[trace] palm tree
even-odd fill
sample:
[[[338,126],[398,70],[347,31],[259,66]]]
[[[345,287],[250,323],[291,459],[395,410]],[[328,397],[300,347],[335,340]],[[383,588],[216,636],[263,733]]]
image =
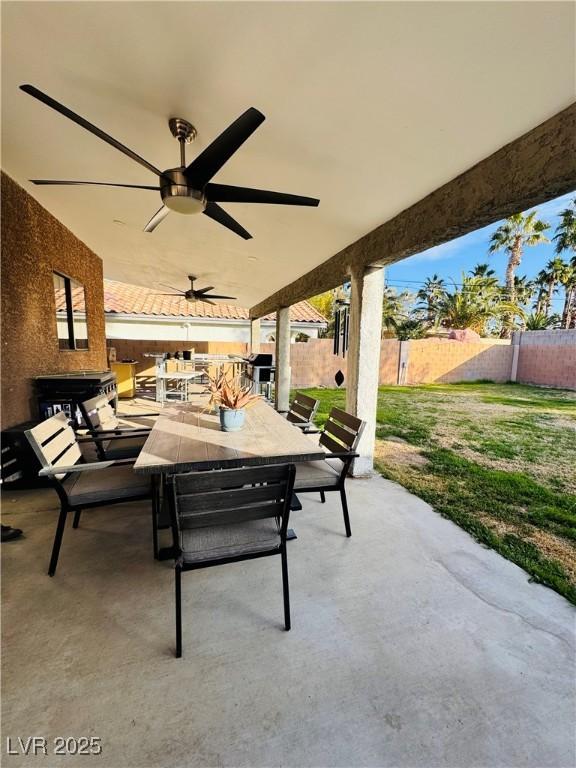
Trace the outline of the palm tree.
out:
[[[481,334],[486,334],[489,321],[495,321],[503,323],[512,322],[514,317],[518,316],[523,318],[524,313],[517,303],[507,300],[503,300],[499,285],[487,284],[485,278],[463,275],[460,289],[455,284],[453,293],[446,293],[438,305],[439,316],[444,326],[456,329],[462,329],[469,328]]]
[[[400,322],[407,317],[406,306],[411,297],[409,293],[405,292],[398,294],[395,289],[386,286],[384,289],[382,309],[382,324],[383,330],[390,331],[394,331]]]
[[[556,257],[547,263],[543,272],[542,276],[545,281],[546,289],[542,311],[547,315],[550,313],[553,295],[556,290],[557,283],[561,282],[565,270],[568,265],[560,257]]]
[[[576,253],[576,198],[571,202],[572,208],[568,208],[561,212],[561,216],[560,223],[557,225],[553,239],[556,242],[555,247],[555,252],[559,255],[567,250],[572,251]]]
[[[428,322],[437,324],[437,306],[438,302],[446,292],[445,281],[435,274],[430,278],[427,277],[422,287],[417,293],[417,298],[425,304],[425,308],[427,315]]]
[[[495,276],[495,271],[489,267],[489,263],[478,263],[470,273],[472,277],[478,277],[491,278]]]
[[[561,319],[561,327],[567,329],[571,326],[576,303],[576,255],[569,264],[565,264],[564,270],[560,273],[559,281],[563,286],[565,291],[564,302]]]
[[[535,289],[537,289],[537,297],[534,306],[534,310],[536,314],[544,314],[545,299],[546,297],[548,280],[548,276],[545,270],[541,270],[536,277],[534,281]]]
[[[420,318],[414,316],[401,321],[396,325],[395,332],[396,338],[403,341],[413,339],[419,339],[424,338],[427,334],[428,327],[427,323]]]
[[[525,329],[533,331],[538,330],[546,330],[555,325],[558,320],[558,315],[549,316],[541,312],[536,312],[531,314],[526,318]]]
[[[516,300],[518,304],[523,305],[529,304],[535,292],[536,286],[534,281],[529,280],[525,275],[520,277],[515,276],[514,281]]]
[[[521,263],[524,247],[537,245],[549,241],[544,234],[550,225],[536,218],[536,210],[526,215],[522,213],[514,214],[506,219],[496,230],[492,235],[489,249],[489,253],[494,253],[502,249],[508,252],[508,259],[505,282],[509,300],[514,301],[516,297],[515,293],[514,278],[516,270]]]
[[[565,251],[570,251],[574,254],[569,265],[568,264],[560,279],[565,289],[565,297],[562,318],[562,328],[570,328],[572,321],[576,319],[576,197],[570,207],[562,211],[560,222],[556,228],[554,237],[555,245],[555,252],[559,255]]]

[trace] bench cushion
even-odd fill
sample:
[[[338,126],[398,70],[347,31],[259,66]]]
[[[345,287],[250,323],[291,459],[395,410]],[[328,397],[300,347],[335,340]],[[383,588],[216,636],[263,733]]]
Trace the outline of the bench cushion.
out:
[[[185,563],[196,563],[204,561],[222,559],[247,554],[252,554],[280,547],[280,535],[275,518],[266,518],[234,524],[221,525],[181,530],[181,538],[182,558]]]
[[[296,477],[294,487],[295,490],[306,488],[335,487],[338,483],[340,475],[340,469],[335,468],[337,464],[341,468],[343,463],[338,460],[321,460],[309,462],[299,462],[296,466]]]
[[[64,486],[68,495],[69,503],[73,506],[80,506],[84,504],[99,502],[105,505],[106,501],[147,495],[151,492],[150,480],[148,476],[136,474],[131,466],[121,465],[99,470],[88,470],[71,474],[64,482]]]

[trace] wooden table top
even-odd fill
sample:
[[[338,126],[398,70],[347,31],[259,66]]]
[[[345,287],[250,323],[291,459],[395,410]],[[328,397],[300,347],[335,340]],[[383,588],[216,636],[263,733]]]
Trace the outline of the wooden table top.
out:
[[[236,432],[224,432],[220,430],[219,415],[203,412],[208,398],[204,396],[188,403],[175,405],[165,409],[157,419],[148,438],[134,465],[134,471],[147,474],[171,473],[189,471],[318,460],[325,457],[325,451],[264,401],[260,401],[246,411],[246,420],[243,430]]]

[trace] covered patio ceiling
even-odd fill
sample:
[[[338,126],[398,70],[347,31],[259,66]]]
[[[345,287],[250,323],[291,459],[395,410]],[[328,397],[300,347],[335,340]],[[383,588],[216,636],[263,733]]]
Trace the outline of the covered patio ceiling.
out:
[[[189,271],[247,306],[255,305],[503,146],[568,106],[574,98],[574,6],[569,2],[429,3],[218,3],[3,3],[3,134],[2,163],[5,170],[103,259],[106,277],[156,288],[162,281],[186,289]],[[255,238],[246,242],[203,216],[189,217],[173,214],[151,235],[141,231],[161,202],[156,192],[98,188],[37,188],[28,178],[79,179],[154,185],[154,175],[18,89],[20,83],[32,83],[117,138],[161,169],[178,165],[178,147],[167,127],[168,118],[179,115],[194,123],[200,135],[188,152],[190,159],[250,105],[259,108],[268,119],[213,180],[320,197],[319,209],[239,204],[224,206]]]

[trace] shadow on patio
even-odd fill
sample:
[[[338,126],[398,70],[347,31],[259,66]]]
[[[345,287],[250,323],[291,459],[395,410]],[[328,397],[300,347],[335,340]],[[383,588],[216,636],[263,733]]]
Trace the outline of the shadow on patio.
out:
[[[24,528],[26,537],[3,547],[4,737],[24,736],[100,736],[103,756],[66,758],[69,765],[146,766],[266,765],[393,766],[472,765],[559,766],[573,763],[573,608],[548,588],[529,583],[524,571],[474,542],[468,535],[400,487],[376,477],[348,482],[353,538],[345,539],[339,500],[330,493],[324,506],[315,495],[302,496],[304,510],[291,516],[299,540],[288,543],[293,629],[283,632],[280,561],[274,557],[190,573],[183,579],[184,659],[175,660],[172,564],[153,560],[149,506],[138,503],[84,513],[79,530],[67,526],[58,574],[51,580],[45,573],[57,516],[57,499],[51,490],[4,492],[4,521]],[[6,757],[6,765],[30,765],[34,757]]]

